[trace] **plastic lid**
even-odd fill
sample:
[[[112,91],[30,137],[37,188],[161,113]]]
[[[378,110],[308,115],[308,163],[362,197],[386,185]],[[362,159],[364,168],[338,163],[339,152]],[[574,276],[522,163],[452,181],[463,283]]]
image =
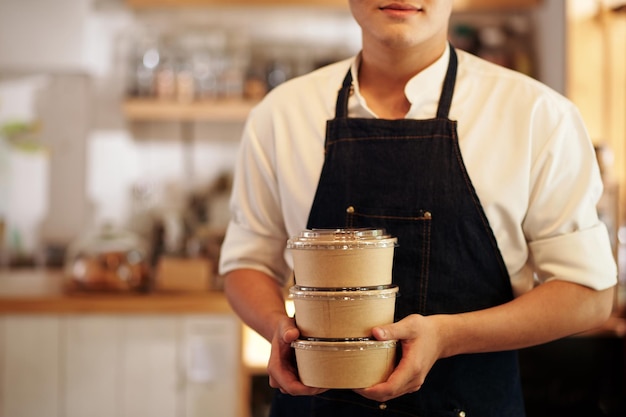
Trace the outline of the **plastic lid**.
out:
[[[289,298],[296,299],[312,299],[335,300],[351,300],[378,299],[395,298],[398,294],[398,285],[388,285],[390,286],[370,287],[344,288],[340,289],[332,288],[316,288],[296,286],[292,286],[289,290]]]
[[[387,235],[384,229],[371,229],[365,228],[363,229],[311,229],[302,231],[299,235],[289,239],[287,243],[287,248],[292,249],[334,249],[377,248],[393,247],[397,246],[397,238]]]
[[[340,341],[329,341],[307,340],[299,339],[291,343],[291,347],[297,349],[324,351],[358,351],[376,349],[385,349],[394,348],[397,344],[397,340],[380,341],[376,340]]]

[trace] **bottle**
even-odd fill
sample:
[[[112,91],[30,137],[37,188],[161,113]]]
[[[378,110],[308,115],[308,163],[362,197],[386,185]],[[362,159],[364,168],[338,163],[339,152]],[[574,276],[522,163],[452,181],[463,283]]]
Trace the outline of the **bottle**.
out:
[[[157,35],[148,33],[146,34],[141,34],[137,42],[134,60],[134,86],[132,87],[131,94],[141,97],[154,97],[156,93],[155,88],[156,72],[161,60],[161,54],[159,48]]]

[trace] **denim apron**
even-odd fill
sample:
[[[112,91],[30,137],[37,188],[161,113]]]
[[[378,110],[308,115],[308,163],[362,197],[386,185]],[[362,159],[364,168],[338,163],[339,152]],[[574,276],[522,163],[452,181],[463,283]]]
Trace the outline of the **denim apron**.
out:
[[[398,240],[393,266],[393,282],[399,286],[400,295],[396,302],[396,321],[410,314],[460,313],[499,305],[513,299],[509,276],[488,221],[463,163],[457,136],[456,122],[448,119],[456,78],[457,58],[453,47],[435,120],[347,118],[347,103],[352,90],[352,79],[349,71],[338,95],[335,119],[327,122],[324,164],[308,222],[307,228],[337,228],[368,227],[383,228]],[[382,403],[366,399],[349,390],[330,390],[314,397],[294,397],[277,392],[272,405],[271,417],[331,417],[408,416],[431,417],[521,417],[524,413],[516,350],[492,353],[461,355],[437,361],[419,391]]]

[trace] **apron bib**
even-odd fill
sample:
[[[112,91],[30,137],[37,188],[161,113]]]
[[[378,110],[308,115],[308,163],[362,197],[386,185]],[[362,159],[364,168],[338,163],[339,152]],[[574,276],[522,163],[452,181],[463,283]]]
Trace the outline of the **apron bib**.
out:
[[[438,107],[436,118],[425,120],[391,120],[347,117],[347,103],[353,86],[350,70],[338,95],[335,119],[327,122],[324,163],[308,222],[307,228],[383,228],[398,239],[393,266],[393,283],[399,286],[400,297],[396,301],[396,321],[410,314],[458,313],[493,307],[513,299],[509,276],[492,231],[463,163],[457,136],[456,122],[448,119],[456,79],[457,59],[454,48],[450,47],[450,61]],[[332,390],[314,397],[292,397],[278,392],[272,407],[272,416],[322,416],[326,417],[411,416],[522,417],[524,413],[516,351],[454,356],[436,361],[420,391],[381,404],[366,399],[349,390]]]

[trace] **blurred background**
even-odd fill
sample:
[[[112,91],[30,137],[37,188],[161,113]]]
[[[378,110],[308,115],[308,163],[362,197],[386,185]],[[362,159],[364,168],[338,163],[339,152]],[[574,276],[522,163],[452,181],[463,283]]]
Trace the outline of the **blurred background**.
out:
[[[288,79],[359,52],[360,34],[343,0],[0,0],[0,417],[37,416],[264,416],[267,410],[266,343],[239,323],[225,302],[216,268],[221,240],[229,218],[227,207],[235,154],[247,112],[268,91]],[[620,269],[620,292],[615,301],[615,314],[605,330],[522,353],[530,416],[557,415],[625,415],[623,293],[626,286],[626,226],[624,213],[626,168],[626,2],[617,0],[456,0],[449,39],[455,46],[538,79],[572,99],[581,111],[595,144],[606,188],[598,210],[609,228]]]

